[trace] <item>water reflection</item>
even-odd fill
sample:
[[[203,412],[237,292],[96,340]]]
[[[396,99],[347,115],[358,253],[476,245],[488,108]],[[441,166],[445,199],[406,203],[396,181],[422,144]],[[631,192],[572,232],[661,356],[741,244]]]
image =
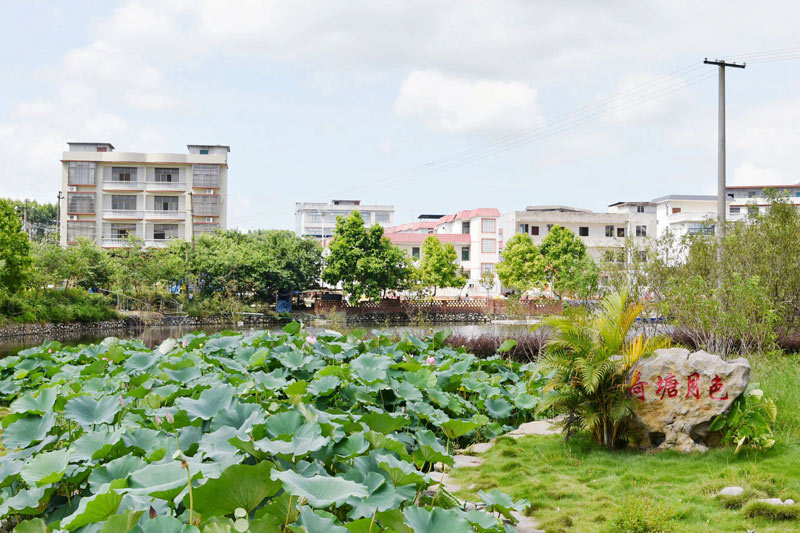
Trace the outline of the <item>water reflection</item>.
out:
[[[0,357],[14,354],[23,349],[39,345],[48,340],[55,340],[67,345],[72,345],[96,343],[107,337],[112,336],[128,339],[138,339],[151,348],[158,346],[164,339],[179,337],[195,331],[210,333],[226,330],[235,329],[249,334],[264,330],[279,331],[283,327],[278,325],[255,328],[235,328],[231,326],[214,326],[192,327],[182,325],[167,327],[163,326],[128,329],[115,329],[91,332],[66,332],[55,335],[32,336],[0,338]],[[487,323],[461,323],[426,325],[362,326],[361,329],[374,330],[399,335],[410,333],[421,337],[432,335],[440,330],[450,329],[453,333],[471,337],[489,333],[502,336],[523,333],[529,330],[531,323],[506,321]],[[313,334],[318,334],[326,330],[333,330],[346,334],[356,327],[329,323],[325,321],[306,322],[306,329]]]

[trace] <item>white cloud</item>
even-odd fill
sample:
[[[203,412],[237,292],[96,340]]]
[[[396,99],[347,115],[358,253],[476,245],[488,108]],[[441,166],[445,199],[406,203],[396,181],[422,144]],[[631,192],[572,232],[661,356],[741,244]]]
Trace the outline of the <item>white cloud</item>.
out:
[[[435,71],[416,71],[411,73],[401,85],[392,109],[398,116],[419,121],[433,130],[460,135],[474,134],[492,136],[507,134],[543,121],[538,108],[538,93],[533,87],[518,81],[471,80],[447,76]]]

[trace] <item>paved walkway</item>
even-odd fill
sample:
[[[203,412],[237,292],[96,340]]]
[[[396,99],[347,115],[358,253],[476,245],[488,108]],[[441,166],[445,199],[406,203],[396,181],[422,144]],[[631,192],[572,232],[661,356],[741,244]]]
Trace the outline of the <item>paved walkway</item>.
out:
[[[539,420],[523,424],[515,430],[504,435],[504,437],[519,438],[530,435],[551,435],[560,433],[559,429],[554,425],[552,420]],[[521,513],[513,512],[514,517],[519,521],[514,527],[517,533],[544,533],[533,519]],[[456,454],[454,468],[471,468],[480,466],[485,460],[481,457],[474,455]],[[476,443],[464,450],[471,454],[483,454],[493,446],[494,440],[484,443]],[[448,475],[444,481],[444,485],[452,494],[464,488],[453,482]],[[437,471],[431,472],[432,479],[437,482],[441,482],[443,475],[441,471],[441,464],[436,464]]]

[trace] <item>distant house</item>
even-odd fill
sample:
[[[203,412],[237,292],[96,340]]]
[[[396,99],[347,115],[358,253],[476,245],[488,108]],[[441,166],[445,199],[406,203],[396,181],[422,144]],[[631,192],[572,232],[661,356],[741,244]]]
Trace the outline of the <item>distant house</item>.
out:
[[[500,226],[501,213],[495,208],[478,208],[444,216],[432,215],[420,215],[417,222],[395,226],[387,227],[385,233],[392,243],[404,250],[416,261],[421,257],[422,242],[430,235],[434,235],[443,243],[450,243],[454,246],[461,266],[469,277],[463,289],[457,290],[451,289],[443,290],[436,293],[445,296],[486,296],[486,291],[479,283],[482,273],[488,271],[494,272],[502,245],[502,230]],[[490,294],[495,295],[500,294],[500,285],[497,281]]]
[[[298,237],[311,237],[322,240],[331,238],[335,229],[336,221],[339,216],[347,216],[354,211],[359,211],[367,227],[377,224],[385,227],[394,224],[394,206],[384,205],[363,205],[360,200],[333,200],[329,203],[301,202],[296,203],[295,220],[295,232]]]

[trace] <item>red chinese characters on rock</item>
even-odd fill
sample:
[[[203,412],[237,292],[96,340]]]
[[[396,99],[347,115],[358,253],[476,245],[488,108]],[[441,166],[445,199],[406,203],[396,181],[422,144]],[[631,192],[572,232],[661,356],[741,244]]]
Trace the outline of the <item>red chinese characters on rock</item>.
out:
[[[677,398],[679,393],[680,382],[674,374],[670,373],[664,377],[660,376],[656,376],[657,380],[655,387],[655,395],[657,400],[663,400],[666,398]],[[631,397],[636,398],[643,402],[646,400],[646,386],[650,383],[641,380],[641,372],[637,371],[634,376],[627,394]],[[720,376],[715,374],[708,389],[709,391],[709,398],[720,401],[727,400],[729,397],[724,384]],[[687,377],[686,393],[683,399],[694,398],[698,400],[701,399],[700,383],[700,375],[697,371]]]
[[[716,376],[712,379],[712,383],[709,389],[709,396],[710,398],[722,401],[728,399],[728,394],[727,392],[722,396],[717,397],[716,394],[721,393],[725,386],[718,375],[714,375]]]
[[[658,376],[656,395],[660,395],[660,397],[663,401],[665,393],[670,398],[676,397],[678,393],[677,386],[678,386],[678,382],[674,375],[670,373],[664,378]]]
[[[645,401],[645,387],[649,382],[640,381],[641,374],[638,370],[635,374],[628,393],[632,397],[638,398],[638,399],[643,402]]]
[[[687,393],[685,397],[688,398],[693,395],[695,399],[700,399],[700,394],[698,382],[699,380],[699,373],[696,372],[688,376],[687,389]]]

